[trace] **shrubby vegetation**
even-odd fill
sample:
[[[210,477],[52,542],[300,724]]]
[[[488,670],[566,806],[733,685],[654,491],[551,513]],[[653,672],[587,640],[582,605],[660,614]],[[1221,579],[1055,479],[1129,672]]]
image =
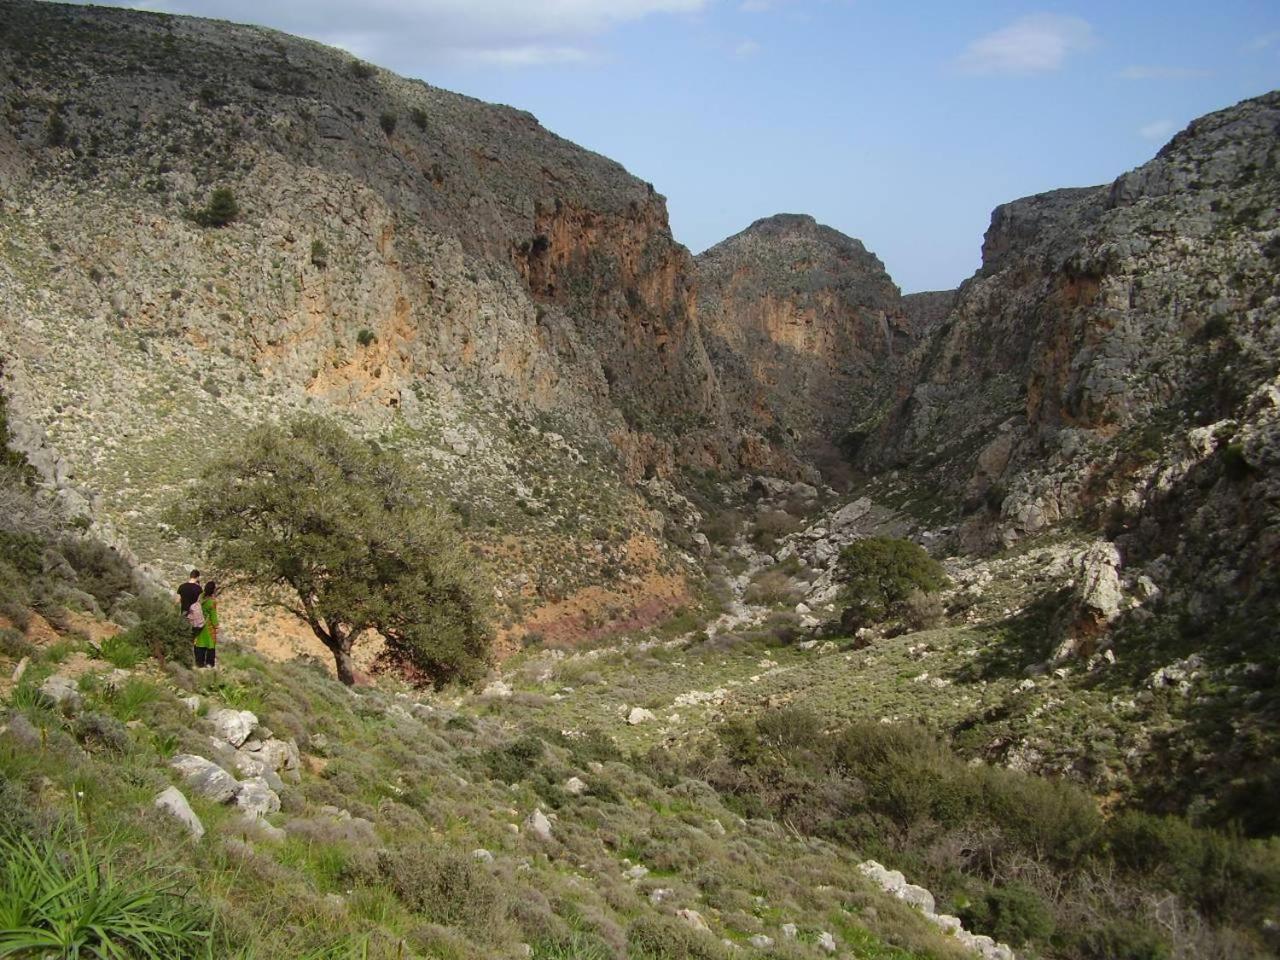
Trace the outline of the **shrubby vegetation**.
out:
[[[190,215],[192,220],[200,226],[218,228],[225,227],[239,218],[240,208],[231,189],[224,187],[213,190],[206,206],[192,211]]]
[[[1095,959],[1172,957],[1172,932],[1206,956],[1259,956],[1280,944],[1265,943],[1262,919],[1280,898],[1280,846],[1194,827],[1184,820],[1130,811],[1105,819],[1090,796],[1072,785],[1001,768],[965,763],[931,734],[915,726],[857,723],[832,735],[812,711],[788,708],[725,724],[698,759],[698,772],[745,816],[772,817],[803,833],[821,836],[898,867],[940,896],[941,907],[992,935],[1057,956]],[[656,755],[651,759],[671,770],[672,762]]]
[[[334,655],[339,678],[349,684],[355,681],[352,648],[360,636],[372,631],[385,639],[387,660],[438,686],[450,680],[475,680],[488,667],[490,593],[448,510],[433,501],[409,466],[397,456],[352,438],[333,422],[302,416],[284,426],[266,425],[250,433],[235,451],[209,467],[203,477],[201,499],[180,504],[175,511],[179,527],[191,530],[208,549],[213,566],[231,573],[229,581],[246,583],[269,593],[269,602],[299,618]]]

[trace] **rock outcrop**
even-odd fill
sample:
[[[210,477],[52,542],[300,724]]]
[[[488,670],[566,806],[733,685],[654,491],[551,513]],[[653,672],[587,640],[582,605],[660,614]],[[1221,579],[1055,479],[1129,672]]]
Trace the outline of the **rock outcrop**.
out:
[[[1258,591],[1277,544],[1274,502],[1280,482],[1272,452],[1280,435],[1280,289],[1275,282],[1280,255],[1280,93],[1270,93],[1192,122],[1148,163],[1104,186],[1054,191],[997,207],[983,245],[983,267],[959,289],[953,307],[921,349],[919,372],[908,395],[877,425],[860,455],[867,468],[905,467],[922,472],[967,506],[959,546],[976,551],[1008,544],[1068,521],[1104,532],[1130,561],[1168,554],[1193,580],[1214,584],[1219,606]]]
[[[760,220],[698,256],[698,305],[707,347],[735,426],[809,454],[843,436],[850,423],[898,379],[901,361],[909,355],[916,339],[916,327],[904,309],[902,299],[880,260],[859,242],[804,215],[782,214]]]
[[[560,602],[588,584],[601,590],[596,605],[644,623],[683,601],[680,562],[666,546],[637,479],[670,476],[681,462],[711,468],[772,461],[768,447],[738,445],[725,429],[722,401],[695,315],[693,258],[670,236],[663,197],[616,163],[554,136],[529,115],[404,79],[315,43],[254,27],[115,9],[15,0],[0,19],[0,95],[9,110],[0,132],[0,294],[0,355],[14,436],[53,491],[102,538],[167,582],[193,550],[161,517],[210,456],[256,421],[306,410],[336,416],[367,436],[396,445],[474,525],[471,532],[507,577],[503,597],[530,609]],[[235,217],[207,213],[218,189],[231,192]]]

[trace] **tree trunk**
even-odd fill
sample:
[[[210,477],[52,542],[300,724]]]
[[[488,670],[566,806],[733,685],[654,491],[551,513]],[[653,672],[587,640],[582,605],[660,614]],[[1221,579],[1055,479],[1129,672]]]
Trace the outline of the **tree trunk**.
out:
[[[334,655],[338,680],[348,686],[354,685],[356,679],[354,664],[351,655],[353,643],[351,633],[343,631],[340,625],[327,623],[328,629],[317,620],[312,618],[310,624],[315,635]]]
[[[334,654],[338,680],[349,687],[355,683],[355,669],[351,654],[351,645],[348,640],[334,645],[331,649]]]

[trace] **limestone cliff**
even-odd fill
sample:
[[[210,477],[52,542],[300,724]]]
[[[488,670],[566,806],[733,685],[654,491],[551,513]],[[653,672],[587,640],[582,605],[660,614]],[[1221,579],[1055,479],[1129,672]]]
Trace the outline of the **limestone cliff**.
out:
[[[660,583],[664,606],[678,601],[681,560],[660,544],[663,519],[627,480],[669,476],[683,455],[709,467],[732,464],[738,450],[723,434],[720,399],[695,317],[692,258],[669,234],[664,199],[617,164],[548,133],[532,116],[404,79],[318,44],[263,29],[131,11],[16,0],[0,16],[0,282],[4,368],[20,440],[70,504],[158,571],[175,570],[190,548],[160,521],[161,511],[248,422],[303,409],[327,412],[419,461],[511,578],[503,590],[523,604],[559,603],[586,582],[618,591],[597,618],[626,617],[629,606],[648,605],[646,577]],[[238,215],[211,218],[208,205],[216,189],[230,191]]]
[[[863,244],[803,215],[782,214],[761,220],[698,256],[699,314],[708,348],[735,425],[742,430],[757,430],[776,444],[789,444],[809,454],[841,436],[852,420],[896,380],[916,338],[916,326],[906,314],[902,298],[880,261]]]
[[[997,207],[983,244],[983,268],[960,288],[954,306],[926,342],[914,387],[875,431],[862,456],[869,467],[910,466],[967,501],[960,545],[972,549],[1010,542],[1066,521],[1085,525],[1117,539],[1129,561],[1167,554],[1165,566],[1182,566],[1204,604],[1219,608],[1263,591],[1274,553],[1280,440],[1280,286],[1280,93],[1271,93],[1195,121],[1149,163],[1104,186],[1056,191]]]

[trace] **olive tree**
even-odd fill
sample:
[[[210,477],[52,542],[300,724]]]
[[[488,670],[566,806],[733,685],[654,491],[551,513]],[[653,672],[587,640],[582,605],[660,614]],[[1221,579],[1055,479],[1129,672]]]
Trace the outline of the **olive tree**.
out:
[[[490,651],[489,611],[491,596],[450,515],[424,491],[413,469],[398,456],[351,437],[337,423],[305,415],[282,425],[268,424],[252,430],[234,450],[207,468],[197,495],[177,511],[214,566],[227,572],[227,580],[263,589],[270,603],[298,617],[334,655],[338,678],[349,685],[355,680],[351,649],[361,636],[375,633],[385,638],[387,657],[439,686],[450,679],[473,680],[484,672]]]
[[[841,622],[848,630],[902,614],[909,598],[915,593],[926,594],[935,592],[947,585],[948,579],[941,565],[917,544],[905,540],[883,537],[858,539],[842,550],[837,564],[837,578],[843,585],[841,599],[845,605]]]

